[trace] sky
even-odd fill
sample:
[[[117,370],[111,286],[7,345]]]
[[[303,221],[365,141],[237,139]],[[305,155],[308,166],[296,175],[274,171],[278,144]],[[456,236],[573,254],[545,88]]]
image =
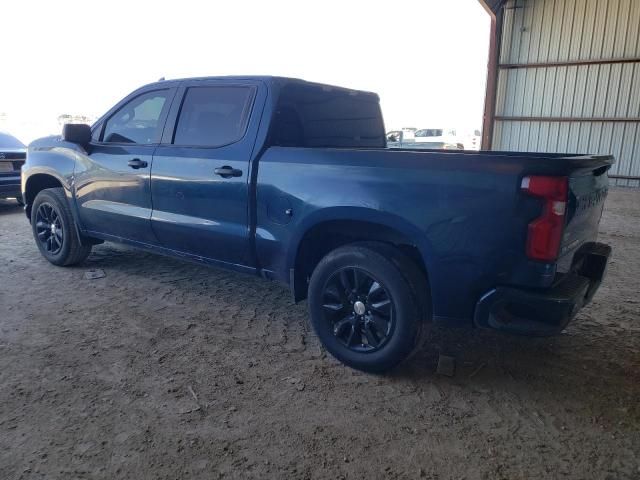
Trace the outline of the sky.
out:
[[[67,0],[4,0],[0,2],[2,71],[0,75],[0,130],[9,131],[26,143],[40,136],[60,131],[56,118],[62,114],[99,116],[135,88],[159,79],[223,75],[269,75],[288,76],[379,93],[387,130],[405,127],[428,128],[447,127],[480,128],[485,89],[490,19],[477,0],[337,1],[239,0],[227,1]]]

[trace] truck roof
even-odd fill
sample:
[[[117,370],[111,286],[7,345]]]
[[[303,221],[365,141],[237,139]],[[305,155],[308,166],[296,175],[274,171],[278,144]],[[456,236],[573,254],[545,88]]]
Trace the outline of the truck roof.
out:
[[[287,77],[260,75],[232,75],[230,76],[215,76],[189,77],[165,80],[161,80],[144,85],[141,89],[156,85],[170,85],[179,83],[185,81],[201,81],[221,79],[228,80],[252,80],[261,81],[271,86],[281,86],[294,84],[319,87],[331,89],[338,89],[370,95],[374,95],[378,99],[377,93],[364,90],[359,90],[333,85],[307,81],[302,79]]]

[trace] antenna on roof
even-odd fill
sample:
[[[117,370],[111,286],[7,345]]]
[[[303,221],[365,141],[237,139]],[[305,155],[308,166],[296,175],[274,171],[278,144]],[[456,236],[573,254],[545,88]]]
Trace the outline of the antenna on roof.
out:
[[[160,81],[165,81],[165,77],[163,77],[165,76],[161,77],[157,80]]]

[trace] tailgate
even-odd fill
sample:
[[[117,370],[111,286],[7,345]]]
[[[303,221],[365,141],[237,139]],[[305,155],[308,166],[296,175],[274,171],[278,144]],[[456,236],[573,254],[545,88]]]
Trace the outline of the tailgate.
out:
[[[608,177],[607,172],[611,165],[612,161],[611,157],[602,157],[602,162],[573,172],[569,175],[569,186],[566,224],[561,244],[558,265],[560,271],[564,270],[570,266],[573,254],[584,243],[596,240],[605,200],[608,192]]]

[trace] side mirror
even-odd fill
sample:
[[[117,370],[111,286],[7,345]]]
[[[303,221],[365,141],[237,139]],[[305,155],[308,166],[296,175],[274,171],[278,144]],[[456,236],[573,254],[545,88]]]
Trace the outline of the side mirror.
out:
[[[83,124],[64,124],[62,132],[62,139],[68,142],[74,143],[85,147],[90,144],[91,138],[91,129],[89,125]]]

